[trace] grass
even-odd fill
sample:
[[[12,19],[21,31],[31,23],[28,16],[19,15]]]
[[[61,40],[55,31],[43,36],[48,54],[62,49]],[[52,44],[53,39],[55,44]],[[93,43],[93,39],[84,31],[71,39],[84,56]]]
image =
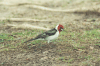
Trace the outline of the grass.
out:
[[[64,48],[60,49],[62,48],[58,48],[61,50],[58,50],[58,52],[59,54],[68,53],[68,51],[70,51],[71,47],[68,46],[68,48],[67,46],[65,50],[65,47],[68,43],[69,44],[73,46],[73,50],[71,50],[71,51],[76,50],[80,52],[81,53],[83,53],[88,50],[86,50],[87,48],[86,49],[87,45],[89,50],[91,48],[88,46],[92,44],[92,46],[97,45],[98,46],[99,45],[100,47],[100,44],[98,44],[95,42],[93,41],[97,41],[100,40],[100,34],[99,29],[86,30],[82,32],[84,33],[72,31],[71,32],[67,31],[71,29],[67,29],[63,32],[62,32],[60,37],[58,38],[64,41],[63,42],[59,41],[57,41],[63,44],[60,44],[65,46],[62,46]],[[92,58],[94,58],[92,54],[93,53],[97,52],[95,51],[91,51],[90,50],[91,54],[89,54],[82,56],[78,55],[81,57],[78,59],[85,59],[89,61],[91,60],[95,60]],[[66,54],[65,56],[59,57],[59,61],[60,59],[61,61],[69,63],[74,62],[75,59],[72,59],[75,57],[69,57],[69,60],[67,56],[67,61],[66,58]],[[90,63],[86,62],[84,62],[83,65],[92,65]],[[96,61],[96,56],[95,59]],[[66,40],[65,38],[66,36]]]
[[[8,35],[10,34],[1,33],[3,34],[0,34],[1,43],[2,42],[5,40],[13,40],[14,38],[15,37]]]
[[[5,24],[5,21],[0,21],[0,24]]]
[[[69,63],[73,61],[75,59],[71,58],[73,59],[69,59],[68,62]]]
[[[86,15],[84,11],[81,12],[82,9],[79,10],[74,13],[53,12],[47,11],[46,12],[44,11],[38,12],[39,9],[32,10],[32,8],[24,8],[24,11],[22,9],[22,14],[20,13],[12,14],[15,15],[11,17],[29,17],[39,19],[49,19],[54,21],[50,23],[46,22],[42,22],[46,24],[43,25],[50,24],[50,26],[49,27],[56,26],[56,23],[59,22],[64,25],[65,29],[63,32],[61,32],[57,40],[55,40],[51,43],[50,44],[49,43],[50,47],[48,46],[47,41],[41,41],[37,40],[26,43],[23,42],[25,41],[35,37],[39,34],[45,31],[40,30],[38,30],[32,29],[33,30],[28,29],[24,29],[16,28],[16,30],[12,30],[10,29],[14,29],[11,27],[6,29],[6,24],[8,24],[4,22],[8,21],[7,22],[15,24],[18,23],[18,24],[22,24],[22,22],[10,22],[8,18],[6,21],[1,21],[0,22],[0,26],[4,25],[3,29],[1,26],[0,37],[0,48],[1,60],[3,57],[3,59],[0,64],[1,65],[7,65],[11,64],[12,65],[16,64],[17,65],[21,63],[24,66],[23,64],[25,63],[25,65],[30,63],[30,65],[33,63],[37,65],[42,63],[42,65],[54,63],[58,65],[61,64],[66,64],[64,63],[68,64],[63,66],[95,66],[92,64],[95,64],[97,66],[96,64],[100,64],[100,31],[99,26],[100,24],[99,17],[96,13],[96,12],[89,14],[91,13],[86,13]],[[72,9],[74,6],[76,10],[78,6],[79,8],[85,4],[89,6],[90,4],[96,6],[94,5],[99,5],[99,3],[88,1],[86,2],[90,2],[89,5],[84,1],[80,1],[68,0],[69,1],[64,0],[62,1],[55,1],[45,2],[47,3],[41,1],[40,5],[52,8],[60,9],[64,9],[66,10],[68,9]],[[37,25],[43,23],[41,22],[32,22],[32,24]],[[47,57],[46,60],[44,59],[40,61],[41,57],[42,59],[43,57]],[[1,8],[1,12],[6,10],[2,10],[3,5]],[[9,62],[13,62],[14,59],[15,62],[12,64]],[[28,10],[26,14],[25,11],[25,10],[29,9]],[[100,1],[100,0],[91,0],[94,1]],[[7,8],[8,10],[9,11],[10,11],[8,6]],[[32,11],[35,14],[31,14]],[[26,61],[27,58],[29,58],[30,59]],[[33,3],[33,2],[32,0],[29,1]],[[86,20],[88,22],[85,22],[85,18]],[[9,34],[7,33],[5,32],[8,32],[10,33]],[[48,13],[47,15],[44,14]],[[10,32],[9,31],[9,30],[11,31],[13,32]],[[36,3],[34,1],[34,4]],[[36,4],[37,5],[39,5],[40,4]],[[74,20],[77,19],[77,21]],[[27,22],[26,22],[24,23],[29,23]],[[86,8],[88,8],[87,6]],[[89,17],[89,21],[88,19]],[[84,26],[83,24],[84,22]],[[45,26],[47,27],[49,26]],[[42,16],[44,17],[41,17]],[[94,20],[91,20],[92,19]],[[91,29],[88,29],[89,28]],[[1,33],[2,32],[4,33]],[[3,51],[5,52],[2,52]],[[22,57],[19,57],[20,56]],[[17,61],[19,62],[16,62]]]
[[[85,33],[82,37],[86,38],[87,36],[87,39],[100,39],[100,33],[97,31],[100,29],[92,29],[94,30],[86,31],[85,32]]]
[[[89,31],[84,31],[84,34],[82,36],[81,33],[78,32],[68,32],[68,29],[66,29],[65,31],[61,32],[61,35],[59,36],[58,41],[56,40],[57,42],[62,42],[62,41],[66,43],[67,42],[73,44],[75,47],[86,48],[83,46],[80,47],[81,44],[80,44],[81,42],[86,42],[86,38],[87,40],[95,40],[95,39],[100,39],[100,35],[99,35],[99,29],[94,29]],[[45,31],[37,31],[37,30],[31,30],[31,31],[26,30],[22,32],[15,32],[11,34],[5,34],[4,32],[3,34],[0,34],[0,42],[9,41],[10,40],[11,41],[15,40],[14,36],[11,35],[14,35],[18,37],[23,37],[24,39],[25,37],[32,37],[33,36],[35,37],[37,33],[39,32],[39,33],[41,32],[41,33]],[[38,44],[41,44],[41,42],[40,41],[34,41],[34,42],[31,42],[31,44],[37,44],[38,43]],[[19,43],[23,43],[26,39],[25,40],[21,40],[21,42],[18,43],[19,44]],[[70,35],[70,37],[67,37],[68,35]],[[95,44],[95,45],[100,45],[100,44]],[[62,37],[64,37],[63,39]],[[77,39],[77,41],[75,41]],[[71,39],[69,40],[69,39]],[[66,38],[66,39],[65,39]]]
[[[94,44],[96,45],[100,45],[100,44]]]
[[[59,57],[59,60],[63,60],[61,61],[70,63],[75,60],[73,58],[69,59],[65,57]]]
[[[86,53],[84,52],[88,50],[87,49],[86,46],[87,48],[88,44],[93,43],[95,43],[92,45],[98,45],[96,46],[100,45],[99,43],[96,43],[93,41],[90,40],[95,40],[99,39],[98,40],[100,39],[99,30],[99,29],[88,30],[87,32],[87,30],[83,31],[83,33],[75,31],[70,31],[70,29],[66,29],[62,32],[61,32],[59,37],[56,41],[52,41],[57,43],[56,45],[58,50],[55,52],[59,55],[61,54],[63,55],[59,57],[58,60],[58,61],[62,61],[63,62],[68,63],[68,65],[72,65],[70,64],[75,62],[75,60],[79,59],[79,60],[83,59],[83,60],[85,59],[89,61],[92,60],[96,60],[96,58],[94,58],[92,54],[87,54],[82,56],[77,53],[78,52],[80,52],[80,54],[82,53]],[[32,38],[45,31],[40,30],[42,31],[38,30],[23,30],[25,31],[13,32],[10,34],[6,34],[4,33],[0,34],[0,44],[1,42],[0,46],[5,48],[1,49],[1,51],[7,51],[14,50],[18,48],[22,49],[22,51],[27,52],[27,51],[32,49],[33,48],[32,45],[36,45],[37,49],[42,49],[40,48],[46,49],[42,47],[45,47],[46,41],[41,41],[37,40],[30,42],[26,44],[24,44],[24,41],[28,40],[31,37]],[[89,65],[89,63],[85,62],[83,62],[83,65]],[[26,47],[29,49],[20,48],[21,46]],[[95,49],[94,51],[90,51],[91,53],[95,53],[96,51]],[[77,59],[73,56],[78,55]],[[15,39],[17,38],[21,38],[19,40]],[[68,54],[72,54],[68,56],[65,55]],[[76,53],[78,54],[74,54],[74,52]],[[85,42],[86,44],[84,44]]]
[[[10,49],[15,49],[19,46],[23,46],[24,41],[29,40],[25,38],[31,38],[29,37],[33,38],[38,35],[36,34],[39,33],[37,34],[44,32],[41,30],[42,31],[38,30],[23,30],[25,31],[15,32],[10,33],[12,34],[1,33],[0,36],[0,46],[4,48],[0,51],[8,51]],[[45,45],[40,44],[42,43],[40,42],[44,43],[41,41],[35,40],[37,41],[32,42],[34,41],[28,43],[27,46],[29,48],[31,48],[30,44],[31,46],[31,44],[36,45],[40,45],[40,47]],[[16,42],[17,41],[19,42]]]

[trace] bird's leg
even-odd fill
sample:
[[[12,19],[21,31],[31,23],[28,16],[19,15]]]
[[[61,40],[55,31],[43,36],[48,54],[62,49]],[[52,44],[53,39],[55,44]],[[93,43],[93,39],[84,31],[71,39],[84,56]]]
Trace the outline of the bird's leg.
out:
[[[48,44],[53,41],[48,40]]]
[[[50,48],[49,42],[50,44],[50,40],[48,40],[48,44]]]
[[[48,45],[50,42],[50,40],[48,40]]]
[[[49,43],[52,41],[48,40],[48,44],[50,48],[52,48],[49,44]]]

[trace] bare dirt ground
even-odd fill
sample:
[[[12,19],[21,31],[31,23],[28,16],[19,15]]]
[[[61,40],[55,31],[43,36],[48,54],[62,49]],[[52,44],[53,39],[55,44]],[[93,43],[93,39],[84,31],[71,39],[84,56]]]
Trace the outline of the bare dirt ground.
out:
[[[94,1],[94,0],[53,0],[0,0],[0,19],[3,18],[8,18],[5,20],[1,20],[0,27],[0,35],[5,34],[9,34],[8,37],[14,37],[14,40],[9,40],[4,39],[4,42],[0,42],[0,66],[100,66],[100,41],[99,39],[92,39],[94,40],[89,39],[85,39],[85,41],[80,41],[80,39],[79,37],[83,35],[85,31],[89,31],[94,29],[98,29],[100,28],[100,1],[98,0]],[[40,41],[40,45],[39,43],[36,44],[39,44],[35,46],[33,42],[33,44],[27,43],[29,44],[24,43],[21,43],[24,39],[28,39],[34,36],[22,35],[11,35],[14,33],[18,33],[22,32],[23,33],[27,30],[28,32],[32,32],[36,34],[39,34],[40,32],[45,30],[48,28],[52,28],[59,24],[59,23],[63,25],[64,25],[66,32],[61,34],[60,37],[53,44],[53,42],[48,45],[46,42]],[[24,21],[17,20],[19,21],[10,21],[10,18],[24,18],[28,19],[28,18],[32,19],[36,19],[40,21],[29,21],[31,22],[26,21],[22,20]],[[37,28],[38,30],[37,29],[31,26],[37,26],[41,27],[46,28],[46,29],[42,30],[39,28]],[[72,33],[76,33],[76,34],[77,36],[76,38],[71,36]],[[8,47],[9,43],[11,45],[13,45],[13,47]],[[80,43],[80,45],[79,46],[75,45],[77,44]],[[65,40],[62,41],[60,40],[64,38]],[[34,7],[36,6],[43,6],[41,7]],[[77,35],[79,32],[80,34],[81,35]],[[41,21],[43,20],[48,20],[46,21]],[[41,45],[41,42],[43,46],[39,46]],[[0,37],[0,41],[2,40]],[[95,45],[95,44],[99,44],[99,45]],[[20,45],[19,45],[20,43],[22,44]],[[45,7],[47,8],[42,8]],[[97,31],[100,32],[99,30]]]

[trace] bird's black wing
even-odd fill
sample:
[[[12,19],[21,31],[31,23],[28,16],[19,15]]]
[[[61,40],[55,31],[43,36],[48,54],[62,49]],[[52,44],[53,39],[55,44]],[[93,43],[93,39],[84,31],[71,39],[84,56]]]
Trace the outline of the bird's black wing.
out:
[[[25,43],[26,43],[33,40],[40,39],[44,39],[49,36],[53,35],[58,31],[55,29],[56,28],[52,29],[43,33],[39,35],[35,38],[33,38],[29,40],[24,42]]]
[[[35,39],[43,38],[44,39],[49,36],[55,35],[54,34],[58,31],[55,29],[56,28],[52,29],[41,34],[36,37]]]

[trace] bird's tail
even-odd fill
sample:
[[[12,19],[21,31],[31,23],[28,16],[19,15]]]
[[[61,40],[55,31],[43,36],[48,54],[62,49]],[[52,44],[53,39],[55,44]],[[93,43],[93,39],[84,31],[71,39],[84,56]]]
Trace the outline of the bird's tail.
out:
[[[25,43],[35,40],[37,40],[33,38],[33,39],[28,40],[23,43]]]

